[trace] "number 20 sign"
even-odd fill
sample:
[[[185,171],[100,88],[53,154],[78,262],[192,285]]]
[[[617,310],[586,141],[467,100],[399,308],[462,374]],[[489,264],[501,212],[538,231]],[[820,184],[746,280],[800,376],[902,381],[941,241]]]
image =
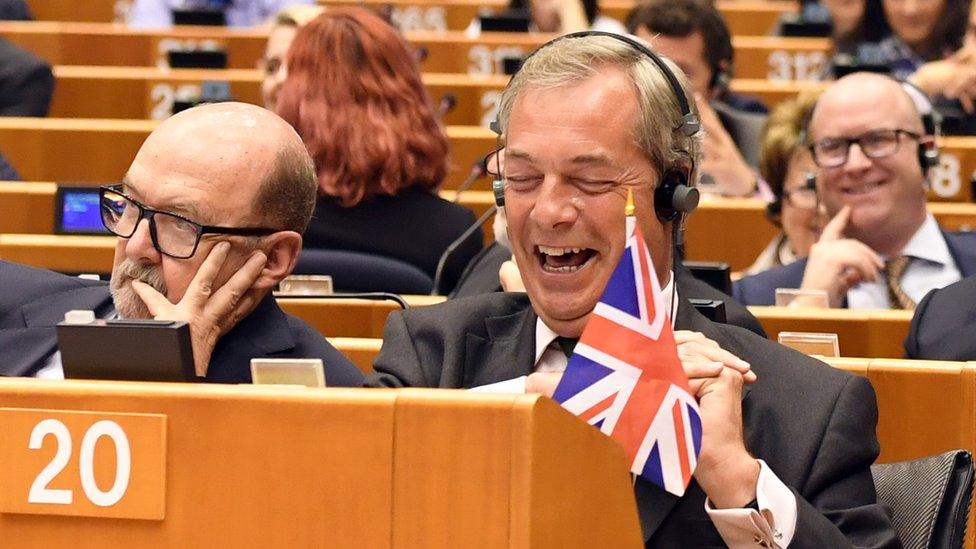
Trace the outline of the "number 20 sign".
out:
[[[163,520],[165,513],[165,496],[166,416],[154,414],[133,414],[9,408],[0,408],[0,500],[0,513],[38,514]]]

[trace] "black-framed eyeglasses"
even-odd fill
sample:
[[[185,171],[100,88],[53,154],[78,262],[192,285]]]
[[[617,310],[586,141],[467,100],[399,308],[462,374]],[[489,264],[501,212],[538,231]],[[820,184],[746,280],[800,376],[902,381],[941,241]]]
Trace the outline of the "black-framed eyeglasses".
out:
[[[793,207],[805,210],[813,210],[817,208],[819,203],[819,199],[816,187],[816,178],[810,176],[811,174],[807,173],[804,178],[804,184],[791,190],[783,192],[783,196],[784,200],[789,202]]]
[[[901,141],[900,137],[904,135],[916,141],[921,139],[921,135],[911,131],[902,129],[881,129],[867,132],[855,137],[850,138],[846,137],[826,138],[816,141],[810,145],[810,150],[817,165],[823,168],[832,168],[844,165],[848,160],[851,143],[857,143],[866,157],[873,159],[880,159],[894,154],[898,151]]]
[[[179,259],[191,258],[195,253],[201,238],[204,234],[221,234],[245,236],[266,236],[279,231],[277,229],[263,228],[239,228],[201,225],[180,215],[150,208],[127,196],[121,192],[121,185],[100,186],[100,208],[102,223],[111,233],[123,238],[130,238],[135,232],[142,219],[148,219],[151,239],[155,248],[162,254]]]

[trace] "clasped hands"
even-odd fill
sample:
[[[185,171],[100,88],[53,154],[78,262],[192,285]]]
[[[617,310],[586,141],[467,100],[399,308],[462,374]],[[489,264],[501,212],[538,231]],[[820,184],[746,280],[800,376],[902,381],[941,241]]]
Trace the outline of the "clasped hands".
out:
[[[689,379],[689,388],[698,401],[702,424],[702,445],[694,477],[716,508],[729,508],[742,507],[754,499],[760,464],[747,451],[743,436],[742,409],[741,403],[743,386],[755,382],[757,377],[750,364],[721,348],[718,343],[697,332],[679,330],[674,333],[678,354],[685,372]],[[526,378],[526,392],[541,393],[552,397],[563,374],[536,372]]]

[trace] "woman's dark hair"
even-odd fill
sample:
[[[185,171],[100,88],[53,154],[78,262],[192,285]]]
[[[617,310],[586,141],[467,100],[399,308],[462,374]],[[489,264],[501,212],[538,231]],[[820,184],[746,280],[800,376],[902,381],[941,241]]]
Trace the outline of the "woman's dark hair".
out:
[[[959,49],[962,45],[968,21],[970,4],[970,0],[944,0],[943,9],[929,35],[915,53],[927,61],[938,60]],[[856,53],[857,44],[868,42],[879,42],[894,33],[884,13],[883,0],[866,0],[864,13],[858,26],[847,37],[835,37],[836,51],[846,53]]]

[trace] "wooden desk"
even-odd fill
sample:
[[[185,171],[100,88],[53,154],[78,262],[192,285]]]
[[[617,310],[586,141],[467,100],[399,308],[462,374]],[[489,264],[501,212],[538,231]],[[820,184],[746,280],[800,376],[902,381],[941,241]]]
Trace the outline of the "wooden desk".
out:
[[[53,67],[56,83],[49,116],[56,118],[165,119],[172,111],[174,101],[192,100],[200,96],[204,82],[215,81],[228,83],[233,100],[260,105],[262,101],[260,89],[261,73],[255,69],[163,69],[156,67],[126,67],[59,65]],[[449,73],[422,73],[422,79],[435,103],[446,94],[453,94],[457,99],[456,107],[443,119],[447,125],[487,125],[495,117],[501,93],[508,81],[508,77],[500,75],[483,76]],[[734,79],[731,83],[732,90],[758,97],[771,106],[796,96],[801,90],[826,87],[826,83],[793,81],[781,82],[753,79]]]
[[[464,30],[473,18],[483,11],[494,12],[505,10],[509,3],[503,0],[366,0],[322,0],[318,3],[328,6],[355,5],[365,5],[373,9],[392,6],[391,21],[402,31],[424,30],[431,31]],[[732,35],[766,35],[774,28],[782,13],[797,11],[796,2],[779,0],[720,0],[715,3],[723,15]],[[126,14],[131,6],[131,0],[88,0],[84,2],[67,2],[60,0],[32,0],[30,4],[35,18],[40,21],[79,22],[109,22],[124,23]],[[624,22],[635,2],[631,0],[609,0],[601,3],[601,13]]]
[[[907,335],[913,312],[903,310],[873,310],[817,309],[749,306],[749,309],[761,323],[769,338],[775,341],[781,331],[802,332],[834,333],[838,335],[841,356],[859,356],[881,358],[904,358],[903,341]]]
[[[264,49],[266,34],[264,29],[232,29],[208,27],[176,27],[165,30],[134,30],[106,23],[58,23],[38,21],[34,22],[0,22],[0,35],[36,53],[53,65],[166,66],[166,51],[182,48],[222,48],[228,51],[228,68],[254,68]],[[501,74],[504,57],[522,57],[555,36],[544,34],[486,33],[471,39],[460,31],[414,31],[405,34],[408,42],[428,53],[420,68],[425,72],[466,73],[473,75]],[[828,58],[829,40],[816,38],[788,38],[761,36],[737,36],[732,39],[737,56],[733,77],[779,81],[800,80],[822,80]]]
[[[0,149],[24,179],[40,181],[80,181],[100,183],[118,181],[125,173],[142,143],[158,123],[148,120],[69,119],[2,117],[0,121]],[[469,173],[474,162],[496,147],[496,137],[488,128],[471,126],[449,126],[446,131],[451,141],[451,170],[445,183],[445,188],[455,188]],[[477,186],[486,190],[489,185],[486,177]]]
[[[0,456],[4,480],[3,505],[19,505],[19,513],[0,512],[0,535],[5,545],[22,549],[61,547],[338,547],[403,548],[597,546],[633,547],[641,544],[639,523],[626,454],[617,443],[539,395],[481,395],[445,390],[314,389],[271,386],[60,381],[0,379],[0,430],[6,434]],[[58,490],[73,490],[72,502],[60,505],[31,502],[31,485],[41,471],[49,471]],[[81,511],[95,489],[111,485],[112,473],[127,480],[117,502],[79,516],[58,516],[67,511]],[[162,504],[163,515],[148,519],[88,517],[128,505],[140,496]],[[112,440],[98,442],[96,427],[113,423]],[[71,465],[47,467],[55,453],[69,456]],[[64,428],[48,438],[42,428],[56,421]],[[31,451],[32,432],[40,432],[43,444]],[[152,470],[145,466],[150,457],[163,465]],[[135,492],[146,483],[157,489]]]
[[[0,181],[0,212],[4,212],[0,219],[0,234],[6,233],[50,235],[54,234],[56,183],[46,182],[16,182]],[[473,210],[476,216],[480,216],[493,205],[493,197],[491,192],[470,190],[462,194],[460,204]],[[488,218],[482,227],[486,243],[493,242],[492,219]],[[439,194],[446,200],[454,200],[456,192],[452,190],[444,190]]]
[[[157,67],[128,67],[59,65],[52,68],[57,79],[49,116],[56,118],[166,119],[172,111],[174,101],[194,100],[200,96],[203,83],[209,81],[226,82],[230,87],[231,97],[237,101],[261,105],[261,73],[255,69],[208,70],[204,69],[161,69]],[[457,99],[456,107],[444,117],[446,125],[486,125],[494,119],[501,92],[509,79],[504,76],[473,77],[465,74],[439,73],[423,73],[423,81],[435,103],[446,94],[453,94]]]
[[[31,234],[0,234],[0,259],[66,273],[85,273],[106,274],[112,271],[114,253],[116,238],[112,236],[75,236]]]

